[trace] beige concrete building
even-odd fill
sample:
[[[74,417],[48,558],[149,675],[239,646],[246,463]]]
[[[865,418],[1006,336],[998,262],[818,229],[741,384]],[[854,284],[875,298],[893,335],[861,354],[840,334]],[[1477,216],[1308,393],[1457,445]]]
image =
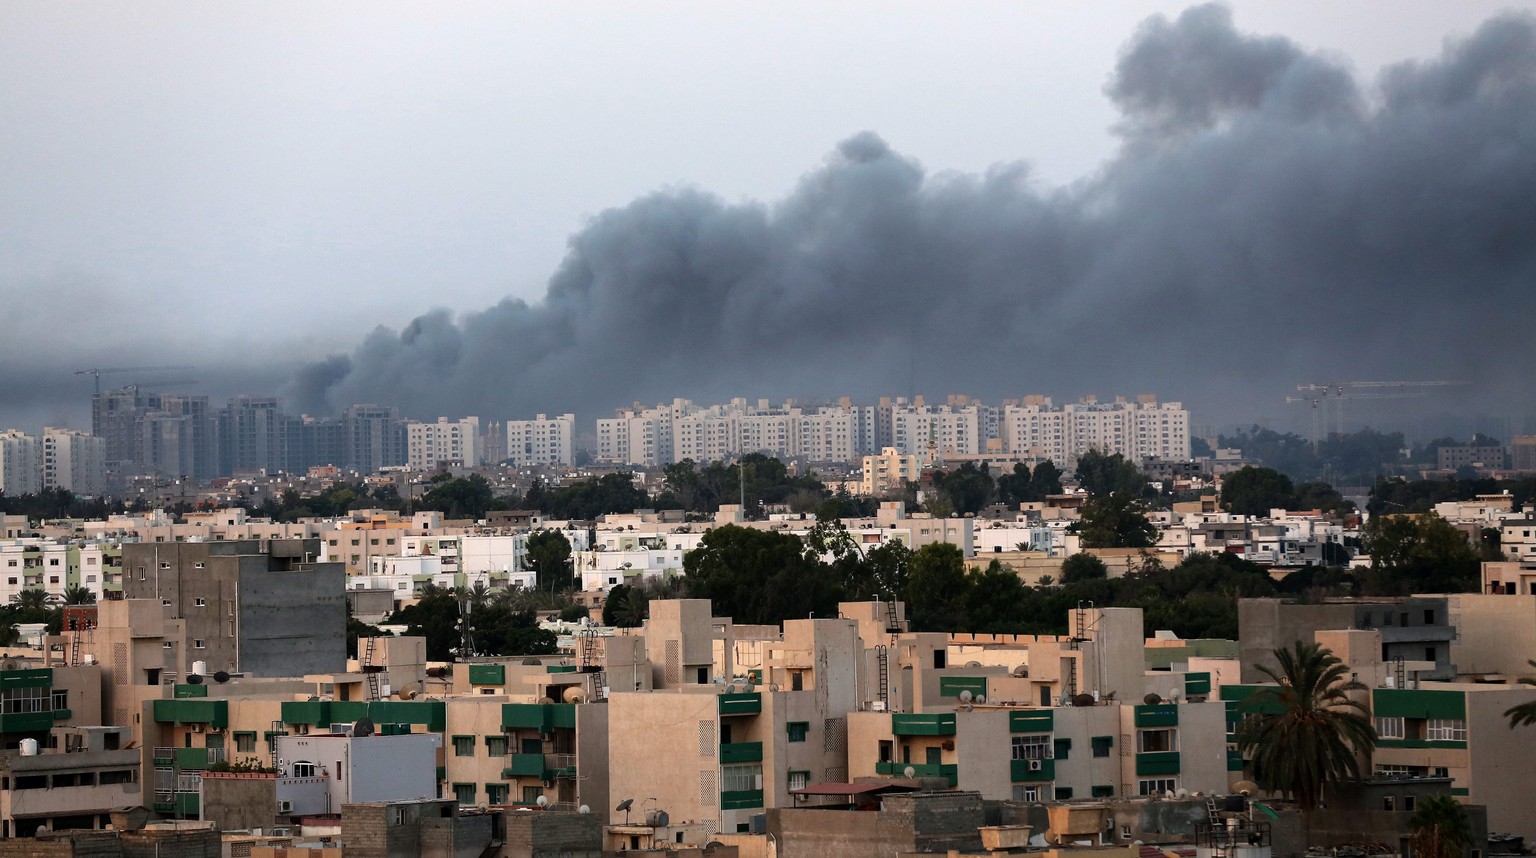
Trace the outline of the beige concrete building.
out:
[[[862,461],[862,474],[857,493],[869,497],[882,497],[902,490],[906,482],[918,482],[921,470],[921,458],[915,454],[905,455],[893,447],[886,447],[877,455],[865,455]]]

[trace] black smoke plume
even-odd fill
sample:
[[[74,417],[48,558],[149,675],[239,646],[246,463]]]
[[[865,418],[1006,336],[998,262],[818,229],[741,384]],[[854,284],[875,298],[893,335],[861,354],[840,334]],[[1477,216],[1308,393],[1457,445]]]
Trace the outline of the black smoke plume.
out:
[[[394,403],[411,415],[475,413],[501,418],[575,409],[589,416],[635,399],[967,392],[990,396],[1154,391],[1217,416],[1282,412],[1279,400],[1298,381],[1423,378],[1472,381],[1465,395],[1493,404],[1528,392],[1536,279],[1536,24],[1530,16],[1498,16],[1430,61],[1395,65],[1370,82],[1284,38],[1243,35],[1220,5],[1147,21],[1125,49],[1105,91],[1120,111],[1121,150],[1099,173],[1065,189],[1041,188],[1023,163],[999,165],[981,175],[932,174],[872,133],[853,135],[775,204],[738,204],[692,189],[661,191],[598,215],[577,235],[539,303],[510,300],[458,319],[434,310],[399,330],[377,329],[352,353],[304,371],[288,393],[313,412],[355,401]]]

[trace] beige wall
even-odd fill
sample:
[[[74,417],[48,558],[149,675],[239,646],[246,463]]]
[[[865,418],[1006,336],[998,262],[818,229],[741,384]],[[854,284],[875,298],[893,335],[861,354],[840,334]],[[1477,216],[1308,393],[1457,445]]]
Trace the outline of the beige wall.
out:
[[[1492,595],[1463,594],[1447,596],[1448,608],[1459,632],[1451,643],[1450,659],[1455,663],[1458,675],[1497,674],[1528,676],[1536,672],[1526,660],[1536,656],[1536,595]]]

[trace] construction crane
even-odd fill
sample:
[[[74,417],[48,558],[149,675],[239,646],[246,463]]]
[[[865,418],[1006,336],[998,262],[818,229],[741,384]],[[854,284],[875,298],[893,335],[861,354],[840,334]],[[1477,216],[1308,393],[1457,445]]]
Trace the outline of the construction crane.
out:
[[[73,372],[76,375],[90,375],[94,377],[95,394],[101,392],[100,381],[102,375],[120,374],[134,372],[159,372],[192,370],[196,367],[185,365],[168,365],[166,366],[127,367],[97,368],[84,369]]]
[[[1344,405],[1346,400],[1416,398],[1427,396],[1429,391],[1422,389],[1463,385],[1468,382],[1454,381],[1338,381],[1296,385],[1296,391],[1314,395],[1298,397],[1286,397],[1286,404],[1305,403],[1311,405],[1313,412],[1313,425],[1312,440],[1315,453],[1324,429],[1328,429],[1328,403],[1332,403],[1332,431],[1342,435],[1344,424]]]

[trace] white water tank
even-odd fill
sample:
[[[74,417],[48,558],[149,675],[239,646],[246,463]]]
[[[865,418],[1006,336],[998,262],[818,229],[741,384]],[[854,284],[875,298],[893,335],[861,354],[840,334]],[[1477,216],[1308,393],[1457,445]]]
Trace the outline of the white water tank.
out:
[[[192,673],[202,676],[206,676],[208,672],[207,669],[207,661],[194,661],[192,665]]]
[[[37,756],[39,753],[39,743],[37,739],[31,738],[20,739],[19,747],[21,756]]]

